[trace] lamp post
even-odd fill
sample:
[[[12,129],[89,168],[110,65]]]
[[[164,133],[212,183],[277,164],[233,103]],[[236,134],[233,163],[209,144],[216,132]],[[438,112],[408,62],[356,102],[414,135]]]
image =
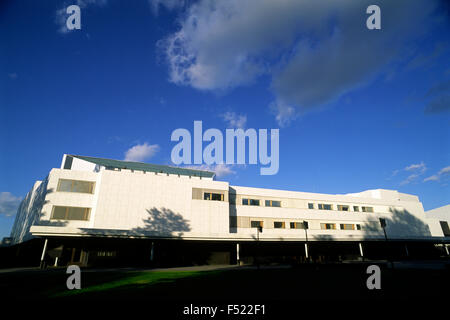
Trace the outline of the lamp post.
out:
[[[305,257],[309,263],[308,243],[308,239],[307,230],[309,226],[307,221],[303,221],[303,225],[305,232],[305,240],[306,238],[305,247]]]
[[[381,226],[383,230],[386,243],[386,247],[389,248],[387,245],[388,241],[386,230],[385,231],[386,225],[386,219],[382,218],[379,218],[379,221]],[[392,269],[394,269],[394,265],[390,258],[390,254],[388,252],[388,261],[390,262]]]
[[[262,225],[259,225],[255,228],[257,228],[257,254],[256,258],[257,262],[257,267],[258,271],[260,267],[259,257],[260,251],[259,239],[259,235],[260,231],[261,233],[263,232],[263,228]]]

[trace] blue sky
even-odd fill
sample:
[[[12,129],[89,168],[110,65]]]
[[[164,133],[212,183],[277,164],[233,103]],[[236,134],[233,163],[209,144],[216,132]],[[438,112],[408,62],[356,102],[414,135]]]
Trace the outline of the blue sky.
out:
[[[51,168],[58,167],[64,153],[119,159],[131,159],[161,164],[171,164],[170,154],[175,143],[170,141],[172,130],[185,128],[192,132],[194,120],[202,120],[204,128],[231,128],[280,129],[280,169],[277,175],[261,176],[258,165],[211,166],[223,180],[238,185],[327,193],[351,193],[373,188],[394,189],[419,196],[426,210],[448,204],[450,199],[450,78],[449,7],[445,1],[376,1],[381,9],[381,30],[367,30],[366,25],[368,1],[251,1],[205,1],[150,0],[132,1],[104,0],[30,1],[3,1],[0,5],[0,237],[8,236],[14,219],[14,209],[36,181],[45,178]],[[66,30],[64,8],[77,3],[81,9],[81,30]]]

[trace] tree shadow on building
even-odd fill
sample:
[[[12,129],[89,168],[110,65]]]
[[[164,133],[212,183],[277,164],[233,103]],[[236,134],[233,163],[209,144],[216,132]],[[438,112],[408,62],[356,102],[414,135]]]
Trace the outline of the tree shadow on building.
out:
[[[132,235],[143,236],[170,237],[182,237],[185,232],[189,232],[191,229],[188,220],[184,219],[183,216],[169,209],[163,207],[159,209],[155,207],[146,210],[149,216],[145,219],[143,219],[144,226],[131,229],[130,232]]]

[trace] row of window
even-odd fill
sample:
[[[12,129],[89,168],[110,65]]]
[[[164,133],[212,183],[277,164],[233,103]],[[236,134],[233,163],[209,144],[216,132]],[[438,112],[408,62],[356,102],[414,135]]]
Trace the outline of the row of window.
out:
[[[204,195],[204,200],[220,201],[224,201],[224,194],[218,193],[205,192]]]
[[[242,205],[259,206],[260,206],[260,201],[259,199],[255,199],[243,198],[242,201]],[[281,201],[273,200],[265,200],[265,206],[268,207],[281,207]]]
[[[87,181],[73,180],[63,179],[59,179],[57,189],[57,191],[64,192],[87,193],[93,194],[94,190],[95,182]],[[203,200],[224,201],[224,194],[220,193],[204,192]],[[259,199],[242,198],[242,205],[255,206],[260,206],[261,204]],[[277,200],[265,200],[264,205],[267,207],[281,207],[281,201]],[[329,204],[319,203],[316,207],[320,210],[333,210],[333,205]],[[337,205],[337,211],[350,211],[350,205]],[[361,206],[361,211],[364,212],[374,212],[373,207],[365,206]],[[315,209],[315,203],[308,203],[308,209]],[[353,206],[353,212],[360,212],[360,206]]]
[[[327,204],[319,203],[316,207],[320,210],[333,210],[333,205],[331,204]],[[350,206],[348,205],[337,205],[337,210],[340,211],[350,211]],[[372,213],[374,212],[373,207],[367,206],[361,206],[361,211],[364,212],[368,212]],[[315,209],[315,204],[313,203],[308,203],[308,209]],[[358,212],[360,211],[360,207],[358,206],[353,206],[353,210],[354,212]]]
[[[359,224],[339,224],[340,230],[361,230],[361,225]],[[336,230],[336,223],[321,223],[320,226],[322,230]],[[292,229],[304,229],[305,227],[304,223],[302,222],[290,222],[289,224],[289,228]],[[273,224],[273,228],[276,229],[284,229],[287,227],[286,226],[285,222],[278,221],[274,221]],[[254,220],[252,221],[251,222],[251,228],[256,228],[260,227],[262,228],[265,222],[261,221]],[[307,223],[306,226],[308,226]]]
[[[174,175],[176,174],[170,174],[165,172],[161,170],[158,172],[153,171],[138,170],[123,168],[125,170],[130,170],[131,173],[133,173],[136,171],[140,172],[140,171],[144,174],[152,172],[155,174],[153,175],[163,175],[165,174],[167,176]],[[111,166],[107,166],[106,165],[105,170],[115,171],[119,171],[120,172],[123,169],[115,167]],[[191,179],[193,177],[198,177],[201,181],[202,177],[203,176],[189,175],[189,179]],[[181,177],[180,173],[176,175],[179,177]]]
[[[258,199],[242,198],[242,205],[256,206],[260,206],[260,200]],[[265,207],[281,207],[281,201],[275,200],[265,200]],[[318,203],[316,207],[320,210],[333,210],[333,205],[331,204]],[[337,205],[337,211],[350,211],[350,205]],[[365,206],[361,206],[361,211],[364,212],[374,212],[373,207]],[[316,208],[314,203],[308,203],[308,209],[314,209]],[[360,206],[353,206],[353,212],[360,212]]]

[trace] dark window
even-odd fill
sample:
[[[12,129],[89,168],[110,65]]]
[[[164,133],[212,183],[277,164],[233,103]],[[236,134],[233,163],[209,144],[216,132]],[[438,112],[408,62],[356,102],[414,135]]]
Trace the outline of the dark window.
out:
[[[251,221],[251,228],[263,227],[263,221]]]
[[[73,161],[73,157],[69,156],[66,156],[65,162],[64,165],[64,169],[68,169],[70,170],[72,166]]]
[[[283,222],[274,222],[274,228],[285,228],[285,223]]]
[[[314,204],[312,203],[308,203],[308,208],[310,209],[314,209]]]
[[[336,224],[328,223],[321,223],[321,229],[329,230],[333,230],[336,229]]]
[[[265,200],[265,206],[276,207],[281,207],[281,201],[267,200]]]
[[[332,210],[332,205],[328,204],[319,204],[318,206],[320,210]]]
[[[243,199],[242,201],[243,205],[259,206],[260,204],[260,200],[256,199]]]
[[[204,200],[222,201],[224,201],[224,195],[219,193],[209,193],[205,192],[204,195]]]
[[[293,229],[304,229],[303,222],[290,222],[290,228]]]
[[[440,221],[440,223],[444,236],[446,237],[450,236],[450,229],[447,221]]]
[[[369,207],[363,206],[362,208],[362,212],[368,212],[373,213],[374,211],[373,212],[373,207]]]
[[[361,225],[360,224],[356,224],[356,228],[357,230],[361,230]]]
[[[340,229],[343,230],[353,230],[355,229],[355,225],[353,224],[340,224]]]
[[[359,212],[359,206],[353,206],[353,211],[358,212]]]

